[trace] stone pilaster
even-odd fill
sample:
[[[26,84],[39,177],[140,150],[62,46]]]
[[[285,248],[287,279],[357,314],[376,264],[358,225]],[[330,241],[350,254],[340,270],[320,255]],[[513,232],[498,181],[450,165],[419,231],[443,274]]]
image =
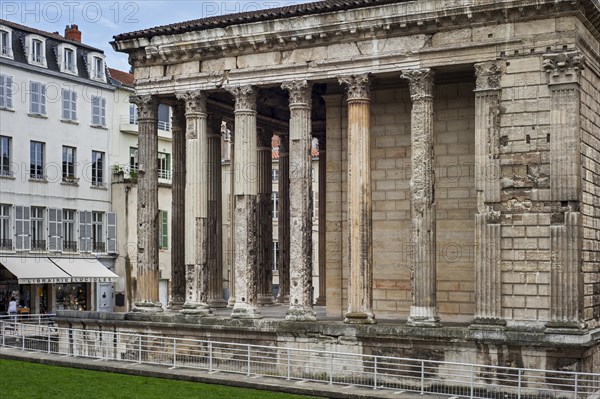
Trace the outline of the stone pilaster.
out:
[[[412,102],[411,121],[411,205],[413,254],[412,263],[412,290],[413,300],[408,321],[412,324],[426,326],[438,326],[439,320],[437,313],[436,288],[436,219],[435,212],[433,156],[433,71],[426,69],[407,70],[403,72],[402,77],[408,80]]]
[[[208,285],[207,302],[210,307],[221,308],[228,306],[223,294],[223,249],[222,226],[222,189],[221,140],[221,117],[217,114],[212,113],[208,115],[208,128],[207,183],[206,187],[208,203],[208,235],[207,239],[208,243]]]
[[[138,185],[137,227],[138,241],[137,268],[137,282],[132,312],[162,312],[162,307],[159,298],[158,290],[159,284],[158,231],[158,136],[157,124],[158,101],[152,95],[131,96],[130,101],[138,106],[138,127],[139,131],[138,146]]]
[[[230,158],[229,181],[230,184],[229,189],[229,213],[230,217],[229,232],[229,245],[228,250],[230,254],[229,273],[229,279],[228,283],[229,291],[229,298],[227,303],[227,307],[233,307],[235,303],[235,240],[234,223],[235,205],[234,187],[235,183],[234,172],[235,174],[235,130],[234,126],[231,126],[230,133],[230,144],[229,148],[230,150],[229,154]]]
[[[175,310],[180,310],[185,301],[185,196],[186,174],[186,137],[185,130],[186,126],[185,113],[185,108],[183,104],[178,104],[173,107],[172,127],[173,169],[172,192],[171,231],[171,300],[168,308]]]
[[[545,54],[543,66],[549,77],[550,99],[550,182],[551,199],[555,210],[551,219],[551,263],[550,286],[551,304],[550,311],[551,321],[547,323],[548,332],[565,332],[584,328],[581,305],[582,291],[582,219],[579,206],[581,188],[580,109],[580,75],[584,65],[583,56],[577,51]]]
[[[186,299],[181,311],[187,314],[206,315],[210,313],[207,303],[207,290],[208,282],[207,263],[208,253],[207,230],[208,226],[207,215],[207,148],[208,144],[207,131],[206,96],[201,90],[176,94],[178,99],[185,101],[186,113],[186,178],[185,201],[185,253],[186,275]]]
[[[253,86],[243,86],[228,89],[235,99],[235,132],[236,148],[235,157],[234,186],[235,208],[233,226],[234,224],[235,284],[235,303],[231,316],[233,318],[261,318],[262,314],[257,306],[258,292],[258,284],[256,263],[257,259],[256,214],[257,180],[257,133],[256,92]]]
[[[477,193],[477,212],[475,219],[475,325],[491,325],[506,324],[502,319],[501,308],[501,231],[500,218],[499,137],[500,125],[499,121],[500,111],[500,83],[502,68],[498,61],[475,64],[476,78],[475,107],[475,186]]]
[[[262,130],[258,132],[257,141],[257,173],[258,183],[257,206],[258,250],[257,254],[258,280],[259,287],[258,302],[261,305],[270,305],[274,303],[274,299],[272,293],[272,256],[273,251],[272,244],[273,229],[272,180],[272,148],[271,144],[272,134],[271,130]]]
[[[278,258],[279,288],[277,302],[284,304],[289,303],[290,283],[289,277],[290,269],[290,214],[289,191],[289,182],[290,178],[289,171],[289,136],[280,134],[279,157],[278,212],[278,232],[279,254]]]
[[[350,256],[350,271],[348,301],[348,311],[345,315],[345,323],[375,323],[375,316],[372,309],[373,299],[373,272],[372,217],[370,139],[370,74],[338,78],[341,83],[345,84],[347,89],[348,119],[348,209],[350,232],[349,248]]]
[[[319,177],[318,184],[318,197],[319,201],[318,216],[318,236],[319,238],[318,245],[319,291],[316,304],[320,306],[326,306],[326,246],[326,188],[327,166],[326,148],[325,133],[319,139],[319,146],[318,173]]]
[[[289,93],[290,120],[289,127],[289,163],[294,166],[294,174],[290,178],[289,189],[290,201],[290,306],[285,319],[299,321],[316,320],[316,315],[313,309],[312,298],[312,184],[311,171],[312,165],[311,150],[312,144],[311,125],[312,85],[304,81],[295,81],[282,84],[282,88]]]

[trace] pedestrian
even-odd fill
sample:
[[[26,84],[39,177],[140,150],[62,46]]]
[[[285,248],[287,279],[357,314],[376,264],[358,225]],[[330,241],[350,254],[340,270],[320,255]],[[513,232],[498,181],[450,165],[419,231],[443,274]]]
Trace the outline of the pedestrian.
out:
[[[9,304],[8,309],[9,316],[13,316],[10,318],[14,318],[14,322],[16,323],[16,320],[18,311],[17,302],[15,298],[16,297],[11,297],[10,300]]]

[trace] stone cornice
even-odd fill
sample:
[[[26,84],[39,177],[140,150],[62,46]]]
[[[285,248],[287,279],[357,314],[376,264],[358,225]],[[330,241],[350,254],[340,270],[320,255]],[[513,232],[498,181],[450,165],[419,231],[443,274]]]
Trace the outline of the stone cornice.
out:
[[[452,7],[435,0],[426,0],[421,2],[405,2],[334,12],[234,25],[227,27],[186,32],[180,34],[138,38],[111,42],[115,50],[130,53],[130,63],[137,66],[168,64],[271,51],[288,51],[298,48],[340,42],[377,39],[439,30],[446,27],[457,29],[462,26],[520,20],[538,19],[547,14],[555,17],[557,12],[573,13],[579,10],[577,3],[566,0],[504,0],[473,5],[471,1],[464,0],[465,4]]]

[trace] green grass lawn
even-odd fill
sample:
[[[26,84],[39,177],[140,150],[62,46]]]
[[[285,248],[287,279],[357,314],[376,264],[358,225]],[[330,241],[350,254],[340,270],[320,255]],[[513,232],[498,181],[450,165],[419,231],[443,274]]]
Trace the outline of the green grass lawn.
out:
[[[63,399],[78,398],[122,398],[165,399],[172,398],[183,399],[190,398],[213,399],[227,398],[260,399],[306,399],[310,397],[266,391],[230,387],[226,386],[128,375],[77,369],[10,360],[0,359],[0,397],[9,399],[32,398],[58,398]]]

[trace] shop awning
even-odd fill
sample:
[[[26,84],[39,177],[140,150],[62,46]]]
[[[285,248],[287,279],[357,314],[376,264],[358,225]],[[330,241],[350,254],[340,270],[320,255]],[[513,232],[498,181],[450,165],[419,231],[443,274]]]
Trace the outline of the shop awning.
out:
[[[18,278],[18,284],[36,284],[59,283],[67,283],[71,282],[71,276],[47,258],[43,257],[0,257],[0,263],[14,275]]]
[[[70,276],[70,282],[76,283],[77,282],[91,283],[100,282],[117,282],[118,276],[97,260],[93,258],[50,258],[50,261],[63,270]]]

